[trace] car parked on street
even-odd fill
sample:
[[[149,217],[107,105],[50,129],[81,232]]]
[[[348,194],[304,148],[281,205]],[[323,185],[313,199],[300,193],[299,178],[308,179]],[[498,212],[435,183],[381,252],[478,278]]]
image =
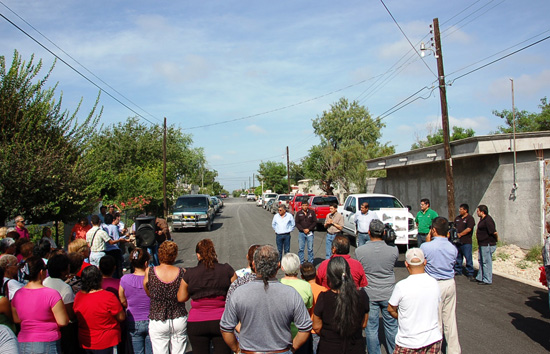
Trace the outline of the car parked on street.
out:
[[[246,196],[247,201],[256,201],[256,195],[254,193],[251,193],[247,194],[247,198]]]
[[[293,198],[289,203],[289,212],[294,215],[295,215],[296,212],[300,210],[302,202],[307,202],[310,197],[316,195],[314,194],[295,194]]]
[[[338,208],[344,219],[344,227],[342,231],[350,235],[354,236],[356,232],[356,225],[354,222],[354,216],[359,209],[361,204],[365,202],[369,203],[369,211],[374,211],[382,222],[387,223],[388,217],[379,210],[383,208],[396,209],[410,208],[405,206],[394,196],[386,194],[353,194],[348,196],[343,205]],[[418,231],[415,224],[415,218],[410,212],[407,212],[408,235],[409,243],[412,239],[415,242]],[[400,231],[402,230],[395,229],[395,231]]]
[[[287,209],[288,211],[288,203],[292,200],[293,196],[289,194],[279,194],[271,205],[270,210],[272,214],[276,213],[280,205],[284,205]]]
[[[329,206],[333,203],[338,204],[338,200],[336,196],[330,195],[325,195],[321,196],[316,196],[310,197],[307,203],[309,208],[314,211],[319,225],[324,226],[325,221],[327,216],[330,212]]]
[[[263,198],[260,196],[256,202],[256,206],[260,207],[261,205],[262,207],[263,202]]]
[[[170,215],[167,216],[167,221],[171,230],[176,231],[186,228],[204,228],[210,232],[213,223],[215,212],[214,205],[209,196],[210,195],[199,194],[195,195],[186,195],[178,197]]]
[[[276,198],[278,194],[276,193],[264,193],[262,197],[263,197],[263,205],[262,205],[265,210],[267,205],[267,203],[270,201],[268,200],[274,199]]]
[[[218,213],[220,212],[221,208],[221,200],[214,196],[210,197],[210,198],[214,206],[215,212]]]

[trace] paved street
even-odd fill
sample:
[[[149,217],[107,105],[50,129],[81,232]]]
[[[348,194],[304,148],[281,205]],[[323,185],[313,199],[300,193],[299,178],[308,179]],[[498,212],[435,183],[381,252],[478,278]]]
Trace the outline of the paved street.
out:
[[[503,278],[495,275],[492,286],[480,286],[470,282],[464,277],[457,278],[457,311],[459,335],[463,353],[467,354],[504,353],[548,353],[550,349],[550,316],[548,308],[548,295],[544,290]],[[229,263],[236,269],[246,266],[246,253],[250,245],[256,243],[262,244],[269,243],[275,245],[275,237],[271,225],[273,215],[252,203],[239,198],[230,198],[225,200],[225,207],[216,218],[211,232],[201,231],[186,231],[172,234],[180,249],[177,265],[187,267],[196,265],[195,246],[200,239],[211,238],[215,245],[219,261]],[[324,259],[325,247],[324,243],[325,231],[316,232],[314,247],[316,265]],[[396,275],[399,281],[408,275],[404,265],[404,250],[401,250],[400,260],[396,269]],[[291,241],[291,252],[298,252],[298,233],[294,230]]]

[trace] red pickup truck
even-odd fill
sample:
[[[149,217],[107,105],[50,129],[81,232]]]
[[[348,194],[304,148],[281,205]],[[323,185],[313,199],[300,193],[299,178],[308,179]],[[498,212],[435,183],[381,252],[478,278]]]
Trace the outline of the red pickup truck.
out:
[[[289,207],[291,214],[295,215],[296,212],[300,210],[302,202],[307,202],[310,197],[315,195],[313,194],[296,194],[293,198],[289,203]]]
[[[317,219],[318,224],[324,226],[325,221],[326,217],[330,212],[330,204],[334,203],[338,204],[338,200],[336,196],[328,195],[322,196],[313,196],[309,198],[308,203],[310,209],[314,211]]]

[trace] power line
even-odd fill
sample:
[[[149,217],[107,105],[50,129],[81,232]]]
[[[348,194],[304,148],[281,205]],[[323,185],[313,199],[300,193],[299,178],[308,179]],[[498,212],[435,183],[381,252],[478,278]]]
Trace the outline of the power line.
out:
[[[383,0],[380,0],[386,10],[393,20],[412,48],[415,52],[422,60],[424,64],[433,75],[437,78],[437,76],[433,71],[427,64],[411,42],[403,30],[390,11],[386,5]]]
[[[481,69],[491,65],[510,56],[522,51],[528,48],[544,41],[550,38],[550,36],[541,39],[537,41],[519,49],[506,55],[499,58],[479,67],[468,72],[453,79],[451,83],[448,85],[451,85],[457,80]]]
[[[228,120],[207,124],[185,128],[187,130],[195,129],[219,125],[252,118],[272,113],[290,108],[296,106],[300,105],[322,98],[355,86],[362,84],[381,75],[378,75],[358,82],[330,92],[316,97],[285,106],[262,112],[250,115]]]
[[[39,45],[40,46],[51,54],[55,57],[86,80],[96,87],[101,91],[106,93],[110,97],[122,105],[135,114],[151,124],[155,126],[155,124],[134,110],[107,91],[90,79],[85,75],[68,63],[63,59],[32,36],[9,19],[0,13],[0,16]]]
[[[450,18],[445,21],[441,23],[441,25],[445,25],[446,23],[451,21],[453,19],[457,17],[461,14],[463,13],[476,4],[482,0],[477,0],[472,4],[468,6],[464,9]],[[492,1],[494,0],[490,0]]]
[[[483,12],[469,21],[465,23],[461,26],[456,28],[451,32],[446,34],[444,37],[445,38],[450,36],[454,33],[468,24],[472,22],[483,15],[490,11],[504,2],[506,0],[502,0],[502,1],[498,3],[492,7]],[[495,0],[493,0],[476,11],[476,12],[480,10],[485,6],[489,4],[494,1]],[[471,14],[463,19],[463,20],[474,14],[475,12]],[[451,29],[453,27],[449,27],[447,30]],[[462,20],[458,22],[458,23],[462,21]]]
[[[163,121],[157,117],[156,117],[144,109],[121,93],[106,82],[96,75],[86,67],[51,40],[40,31],[1,1],[0,3],[21,20],[30,27],[38,33],[49,42],[71,59],[79,65],[85,70],[104,84],[119,95],[138,108],[160,122]]]

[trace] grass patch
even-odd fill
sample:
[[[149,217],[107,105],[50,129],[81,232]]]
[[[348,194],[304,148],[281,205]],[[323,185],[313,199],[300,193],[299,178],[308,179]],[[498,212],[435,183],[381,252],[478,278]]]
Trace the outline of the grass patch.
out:
[[[499,253],[496,258],[497,258],[503,261],[507,261],[510,257],[510,255],[506,253],[505,253],[501,252],[503,253]]]
[[[530,262],[538,263],[542,264],[542,245],[538,245],[531,248],[530,248],[525,257],[525,260],[532,261]]]
[[[523,269],[523,270],[528,268],[530,264],[529,263],[529,262],[525,260],[520,260],[522,261],[519,261],[516,265],[518,268]]]

